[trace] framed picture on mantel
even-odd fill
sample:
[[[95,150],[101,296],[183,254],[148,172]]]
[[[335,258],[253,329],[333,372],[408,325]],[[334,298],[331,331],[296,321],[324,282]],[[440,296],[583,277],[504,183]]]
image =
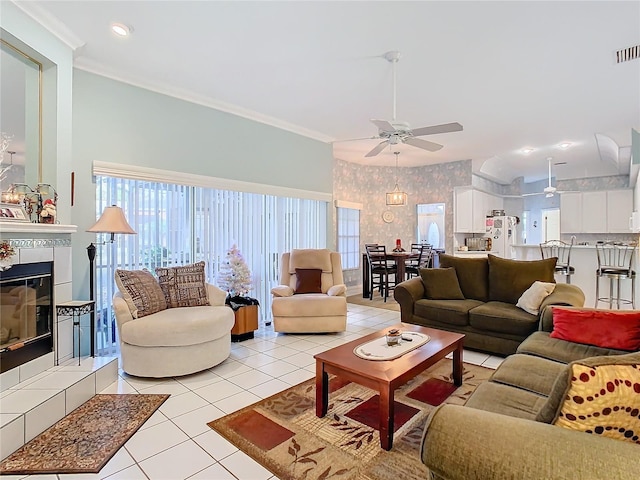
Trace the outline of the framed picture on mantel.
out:
[[[25,209],[21,204],[0,203],[0,221],[28,222],[30,221]]]

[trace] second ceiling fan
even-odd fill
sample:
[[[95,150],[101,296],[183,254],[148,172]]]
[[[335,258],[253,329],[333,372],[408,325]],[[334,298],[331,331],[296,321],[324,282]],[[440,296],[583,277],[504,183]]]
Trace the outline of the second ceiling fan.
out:
[[[552,198],[555,194],[568,193],[574,193],[574,191],[559,191],[556,187],[552,185],[552,163],[553,157],[547,157],[548,165],[548,186],[544,188],[542,192],[526,193],[520,195],[523,197],[540,195],[544,195],[548,198]],[[555,165],[562,165],[567,162],[559,162]]]
[[[383,151],[387,145],[396,145],[402,143],[406,144],[432,152],[439,150],[444,147],[440,144],[415,137],[428,135],[461,131],[463,130],[463,126],[456,122],[412,129],[407,122],[398,121],[396,118],[396,65],[400,58],[400,52],[396,51],[391,51],[384,54],[384,58],[392,63],[393,85],[393,116],[391,120],[372,119],[371,122],[378,127],[378,135],[370,138],[373,139],[383,139],[380,143],[365,155],[365,157],[372,157],[377,155]]]

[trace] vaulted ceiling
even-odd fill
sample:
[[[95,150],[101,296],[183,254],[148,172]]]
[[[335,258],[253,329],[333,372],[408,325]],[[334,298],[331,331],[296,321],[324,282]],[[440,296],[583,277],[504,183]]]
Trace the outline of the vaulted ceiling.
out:
[[[576,178],[629,173],[631,129],[640,127],[640,59],[616,63],[615,51],[640,44],[640,1],[603,1],[425,2],[383,1],[256,2],[242,1],[41,1],[16,3],[75,48],[76,67],[215,107],[326,141],[375,136],[378,131],[369,119],[392,119],[392,65],[382,55],[394,49],[403,55],[397,64],[397,119],[418,127],[459,121],[464,131],[420,137],[445,146],[435,153],[404,145],[399,146],[401,167],[471,159],[477,173],[504,183],[523,175],[528,182],[546,177],[548,156],[561,165],[553,173],[559,178]],[[364,157],[380,140],[370,139],[334,144],[334,156],[345,161],[381,165],[394,165],[395,158],[390,147],[374,158]],[[111,22],[120,22],[133,28],[131,36],[119,39],[108,30]],[[604,152],[596,143],[596,133],[601,135]],[[530,154],[521,153],[524,147],[534,148]],[[572,144],[564,150],[557,146],[564,142]]]

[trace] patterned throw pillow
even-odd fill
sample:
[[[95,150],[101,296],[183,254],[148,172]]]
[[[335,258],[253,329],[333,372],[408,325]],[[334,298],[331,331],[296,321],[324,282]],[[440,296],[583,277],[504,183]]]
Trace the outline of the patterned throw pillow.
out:
[[[605,360],[595,362],[587,360],[570,364],[571,376],[564,400],[556,417],[554,425],[638,444],[640,445],[640,357],[636,353],[635,357],[628,355],[611,357],[629,358],[627,362],[615,363],[616,359],[605,357],[593,357]]]
[[[173,267],[158,267],[155,269],[158,276],[159,283],[167,303],[168,308],[201,306],[210,305],[207,290],[205,278],[205,262],[203,261],[197,263],[188,265]]]
[[[167,305],[164,294],[157,281],[148,270],[138,270],[130,271],[117,269],[115,276],[116,284],[124,299],[128,306],[133,318],[140,318],[166,309]]]

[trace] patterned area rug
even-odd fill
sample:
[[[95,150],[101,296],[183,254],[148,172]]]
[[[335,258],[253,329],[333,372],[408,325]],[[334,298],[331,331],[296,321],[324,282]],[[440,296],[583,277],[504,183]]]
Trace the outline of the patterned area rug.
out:
[[[391,294],[384,303],[384,299],[376,292],[372,300],[370,300],[367,298],[363,298],[361,294],[349,296],[347,298],[347,302],[349,303],[366,306],[396,311],[400,311],[400,307]]]
[[[98,394],[45,431],[20,448],[0,463],[0,474],[5,475],[9,474],[88,473],[98,473],[125,442],[129,439],[169,396],[165,394]]]
[[[255,404],[209,423],[211,427],[282,480],[322,480],[332,478],[347,479],[388,480],[428,478],[428,470],[420,461],[419,450],[426,418],[434,406],[443,403],[463,404],[480,383],[488,379],[493,370],[464,363],[463,385],[457,388],[452,384],[452,360],[444,359],[395,392],[395,430],[393,448],[389,451],[381,450],[378,429],[378,396],[375,391],[331,376],[328,414],[321,419],[315,416],[315,380],[309,380]]]

